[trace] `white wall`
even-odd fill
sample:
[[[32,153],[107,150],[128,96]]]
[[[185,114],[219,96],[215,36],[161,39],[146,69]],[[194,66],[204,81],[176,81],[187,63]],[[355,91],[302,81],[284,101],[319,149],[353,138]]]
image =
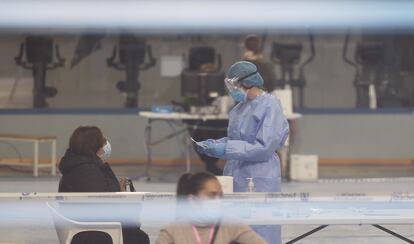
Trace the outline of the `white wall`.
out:
[[[349,114],[347,115],[306,115],[297,121],[296,133],[292,137],[292,152],[300,154],[316,154],[323,158],[374,158],[378,159],[409,158],[414,158],[413,142],[414,134],[414,114]],[[98,125],[111,142],[113,158],[146,160],[146,153],[144,145],[144,133],[147,120],[137,115],[10,115],[2,114],[0,118],[0,133],[15,133],[39,135],[54,135],[58,137],[58,156],[62,156],[68,146],[69,137],[75,128],[80,125]],[[153,151],[154,159],[175,159],[184,161],[183,142],[183,136],[169,140],[154,147]],[[161,138],[169,133],[173,132],[165,122],[155,122],[153,128],[153,140]],[[0,142],[0,157],[16,157],[16,154],[9,145]],[[33,149],[28,143],[16,144],[24,156],[31,155]],[[44,153],[48,153],[48,147],[42,147]],[[193,157],[198,157],[193,152]]]

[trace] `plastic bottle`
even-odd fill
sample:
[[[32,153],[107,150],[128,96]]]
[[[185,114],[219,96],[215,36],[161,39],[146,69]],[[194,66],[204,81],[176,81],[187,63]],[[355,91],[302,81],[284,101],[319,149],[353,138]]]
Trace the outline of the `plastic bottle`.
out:
[[[376,109],[377,107],[377,99],[376,92],[374,84],[369,84],[369,88],[368,92],[369,96],[369,108],[372,109]]]
[[[255,192],[255,188],[253,180],[253,178],[246,178],[249,182],[248,181],[247,188],[247,192]]]

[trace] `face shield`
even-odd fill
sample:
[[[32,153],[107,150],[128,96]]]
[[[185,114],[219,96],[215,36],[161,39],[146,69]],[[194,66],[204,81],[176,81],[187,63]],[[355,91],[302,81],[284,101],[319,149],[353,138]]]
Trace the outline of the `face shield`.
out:
[[[256,71],[239,78],[239,77],[227,78],[226,77],[224,81],[226,86],[230,93],[236,90],[243,88],[248,88],[245,86],[243,86],[241,81],[242,81],[247,78],[259,72]]]
[[[239,80],[238,77],[233,77],[235,78],[225,78],[224,81],[227,88],[230,93],[241,88],[241,86],[238,81]]]

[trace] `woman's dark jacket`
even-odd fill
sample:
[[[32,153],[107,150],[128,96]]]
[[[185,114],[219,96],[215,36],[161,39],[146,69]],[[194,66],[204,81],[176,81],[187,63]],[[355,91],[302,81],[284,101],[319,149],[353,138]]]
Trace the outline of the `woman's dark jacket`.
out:
[[[79,155],[67,150],[59,165],[60,172],[63,174],[59,184],[59,192],[120,192],[120,186],[117,178],[108,164],[103,162],[98,156],[91,156]],[[125,209],[131,209],[129,208],[123,208],[123,206],[114,206],[112,205],[107,208],[111,208],[111,211],[116,211],[122,226],[124,244],[145,244],[150,243],[148,235],[140,229],[139,230],[138,225],[130,225],[131,222],[126,219],[125,216],[134,216],[134,213],[125,213]],[[84,235],[78,237],[71,242],[75,244],[99,244],[103,244],[102,237],[99,233],[84,233]],[[94,206],[95,210],[91,212],[96,212],[104,214],[106,209],[101,211]],[[97,217],[97,218],[102,220],[102,216]],[[113,219],[109,219],[106,221],[114,221]],[[139,218],[133,218],[137,221]],[[81,221],[83,220],[75,219]]]
[[[91,156],[79,155],[67,150],[64,156],[61,160],[59,166],[60,171],[63,175],[60,181],[59,188],[59,192],[120,192],[120,186],[117,178],[108,164],[103,162],[98,156]]]

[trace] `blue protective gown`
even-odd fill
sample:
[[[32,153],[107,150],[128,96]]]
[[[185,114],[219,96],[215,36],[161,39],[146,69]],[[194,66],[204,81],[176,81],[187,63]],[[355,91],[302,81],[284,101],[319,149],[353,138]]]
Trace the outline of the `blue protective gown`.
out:
[[[248,180],[245,178],[253,178],[256,192],[277,192],[281,191],[281,178],[280,161],[276,151],[284,145],[289,133],[289,126],[287,120],[283,114],[279,100],[271,94],[266,93],[257,97],[253,100],[239,103],[230,111],[229,117],[228,136],[217,141],[227,143],[224,157],[227,161],[224,170],[224,175],[233,176],[234,192],[246,192]],[[252,228],[270,243],[281,243],[281,227],[272,225],[274,226],[252,226]]]

